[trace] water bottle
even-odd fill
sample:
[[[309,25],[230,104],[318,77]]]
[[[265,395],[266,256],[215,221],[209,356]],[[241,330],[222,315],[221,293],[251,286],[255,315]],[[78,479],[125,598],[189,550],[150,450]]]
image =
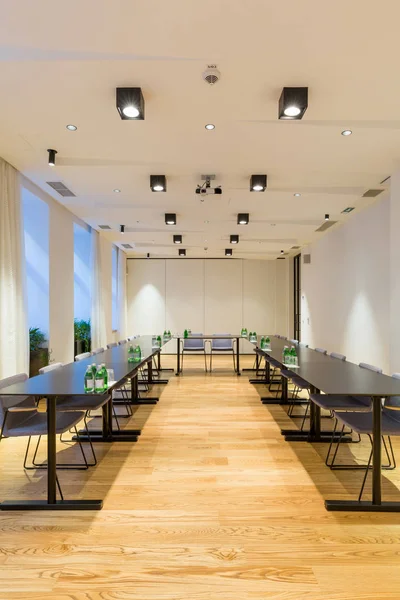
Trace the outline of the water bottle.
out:
[[[133,362],[134,360],[134,348],[132,344],[131,343],[128,349],[128,362]]]
[[[287,365],[288,353],[288,347],[286,346],[284,346],[283,353],[283,364]]]
[[[104,363],[102,365],[102,369],[104,381],[103,391],[107,391],[108,389],[108,373]]]
[[[265,347],[265,341],[264,337],[261,337],[260,346],[261,349],[264,349]]]
[[[269,350],[271,349],[271,341],[269,336],[268,335],[265,339],[265,348]]]
[[[102,366],[100,366],[96,373],[95,380],[95,392],[98,393],[103,393],[104,391],[104,372]]]
[[[137,345],[134,349],[134,360],[135,362],[139,362],[141,359],[141,349],[139,345]]]
[[[97,371],[97,367],[95,363],[92,363],[91,367],[93,375],[93,379],[94,381],[95,377]]]
[[[162,341],[160,334],[157,338],[157,345],[160,349],[161,348],[162,342]]]
[[[184,338],[187,339],[188,337],[188,331],[186,328],[184,331]]]
[[[92,369],[93,368],[89,365],[86,370],[84,380],[84,391],[90,393],[94,391],[94,377]]]
[[[167,336],[167,337],[169,341],[172,337],[171,331],[169,330],[168,329]]]

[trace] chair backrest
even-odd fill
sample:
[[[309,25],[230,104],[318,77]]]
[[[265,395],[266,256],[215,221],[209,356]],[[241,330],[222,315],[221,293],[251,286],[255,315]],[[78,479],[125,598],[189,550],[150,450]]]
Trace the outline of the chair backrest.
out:
[[[213,350],[232,350],[233,348],[233,339],[212,339],[211,341],[211,345]],[[228,336],[232,334],[227,333],[220,333],[218,334],[214,334],[212,335]]]
[[[124,340],[120,340],[118,343],[118,345],[122,345],[126,344],[128,340],[126,339],[122,339]]]
[[[333,352],[329,355],[333,358],[344,361],[346,360],[346,356],[345,355]]]
[[[307,344],[304,342],[300,342],[297,344],[301,347],[303,347],[308,348],[308,344]]]
[[[89,352],[84,352],[86,353],[82,353],[75,356],[75,361],[77,361],[77,362],[85,359],[91,356],[91,353]]]
[[[63,367],[63,363],[59,362],[60,363],[54,363],[47,366],[43,367],[39,369],[39,374],[43,374],[60,368]]]
[[[377,373],[382,374],[383,372],[383,370],[373,365],[372,365],[365,363],[359,363],[359,367],[373,371]]]
[[[0,430],[2,428],[7,409],[8,409],[24,402],[24,406],[32,406],[32,408],[36,408],[34,397],[8,395],[10,396],[4,396],[0,395]],[[2,389],[15,384],[24,382],[28,379],[28,375],[25,373],[21,373],[16,375],[0,380],[0,394]],[[31,415],[33,413],[9,413],[6,422],[6,424],[3,430],[3,435],[7,435],[7,426],[11,427],[16,425],[20,422],[22,417],[25,421],[27,415]]]
[[[327,350],[320,348],[315,348],[315,351],[326,355],[327,354]]]
[[[107,348],[110,349],[114,347],[117,347],[118,346],[118,342],[112,342],[108,344],[107,343]]]
[[[205,340],[197,339],[193,339],[190,337],[186,338],[184,338],[183,343],[183,349],[186,350],[197,350],[204,349],[205,344]],[[191,336],[201,336],[204,334],[200,333],[192,333]]]
[[[393,413],[393,411],[400,411],[400,396],[395,396],[391,397],[387,397],[385,400],[384,407],[390,411],[392,411],[392,413],[388,413],[391,418],[395,418],[396,420],[400,420],[400,412],[396,413]],[[398,380],[400,380],[400,373],[394,373],[393,372],[392,377]]]
[[[289,342],[291,342],[293,344],[299,344],[299,341],[295,339],[290,339]]]
[[[101,348],[98,348],[94,350],[92,350],[91,355],[96,355],[100,353],[104,352],[104,347],[99,347]]]
[[[129,341],[134,341],[132,340],[136,339],[136,336],[131,336],[126,339]]]

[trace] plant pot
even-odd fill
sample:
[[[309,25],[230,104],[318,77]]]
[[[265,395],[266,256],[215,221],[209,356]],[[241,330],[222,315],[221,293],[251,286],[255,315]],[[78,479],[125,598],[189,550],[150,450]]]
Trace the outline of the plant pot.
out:
[[[43,367],[48,365],[49,357],[49,353],[48,348],[41,348],[30,352],[30,359],[29,376],[32,377],[39,374],[39,369]]]

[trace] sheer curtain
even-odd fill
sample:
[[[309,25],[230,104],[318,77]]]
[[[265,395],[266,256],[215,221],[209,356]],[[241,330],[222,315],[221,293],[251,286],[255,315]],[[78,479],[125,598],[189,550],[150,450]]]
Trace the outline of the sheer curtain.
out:
[[[29,373],[29,336],[27,318],[25,286],[23,229],[21,213],[21,192],[18,172],[9,164],[0,158],[0,378],[14,375],[21,372]]]
[[[102,280],[102,269],[101,242],[99,233],[93,229],[91,231],[91,264],[92,286],[91,315],[91,345],[92,349],[103,347],[107,344],[107,334],[105,308],[104,286]]]
[[[127,314],[126,291],[126,254],[120,249],[118,249],[118,301],[119,323],[119,335],[121,339],[125,338],[128,334],[127,329]]]

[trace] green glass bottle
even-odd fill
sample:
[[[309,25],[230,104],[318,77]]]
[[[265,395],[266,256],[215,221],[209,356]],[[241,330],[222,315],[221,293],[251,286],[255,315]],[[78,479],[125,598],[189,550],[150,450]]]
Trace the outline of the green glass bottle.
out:
[[[104,391],[104,373],[102,367],[100,366],[96,373],[95,380],[95,392],[98,393],[103,393]]]
[[[184,339],[187,339],[188,337],[188,331],[186,328],[184,331]]]
[[[157,346],[160,347],[161,347],[162,343],[162,340],[160,334],[157,338]]]
[[[85,392],[90,393],[94,391],[94,378],[92,368],[91,366],[88,366],[85,373],[84,382],[84,388]]]
[[[169,341],[172,337],[171,332],[172,331],[168,330],[168,334],[167,334]]]
[[[265,340],[263,336],[261,338],[260,344],[260,348],[263,349],[265,348]]]
[[[139,362],[141,359],[141,349],[139,345],[137,345],[134,349],[134,362]]]
[[[128,349],[128,362],[133,362],[134,360],[134,348],[132,344],[131,343]]]
[[[107,391],[108,389],[108,373],[105,364],[102,364],[102,368],[103,374],[104,384],[103,391]]]

